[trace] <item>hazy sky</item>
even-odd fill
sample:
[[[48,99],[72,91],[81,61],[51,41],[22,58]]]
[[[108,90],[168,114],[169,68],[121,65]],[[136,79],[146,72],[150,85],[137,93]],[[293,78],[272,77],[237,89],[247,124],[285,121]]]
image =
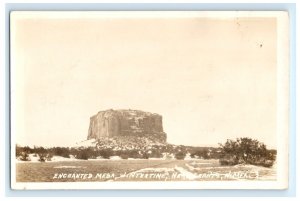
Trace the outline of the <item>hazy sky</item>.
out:
[[[161,114],[163,118],[163,126],[166,133],[168,142],[176,144],[193,145],[217,145],[229,138],[250,137],[257,139],[272,147],[276,147],[276,18],[228,18],[224,19],[197,17],[172,18],[164,17],[147,18],[89,17],[61,17],[49,18],[37,15],[31,18],[15,18],[12,22],[12,65],[16,73],[15,89],[16,104],[12,106],[18,111],[19,123],[23,125],[17,128],[16,142],[23,145],[62,146],[85,140],[88,134],[89,118],[100,110],[115,109],[137,109]]]

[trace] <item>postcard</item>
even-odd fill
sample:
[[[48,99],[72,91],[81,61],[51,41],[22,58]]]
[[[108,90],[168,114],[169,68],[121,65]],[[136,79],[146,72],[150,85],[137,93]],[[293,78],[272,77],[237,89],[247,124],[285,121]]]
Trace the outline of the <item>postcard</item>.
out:
[[[288,188],[289,94],[289,13],[281,11],[11,11],[10,18],[11,143],[11,188],[20,190],[35,189],[284,189]]]

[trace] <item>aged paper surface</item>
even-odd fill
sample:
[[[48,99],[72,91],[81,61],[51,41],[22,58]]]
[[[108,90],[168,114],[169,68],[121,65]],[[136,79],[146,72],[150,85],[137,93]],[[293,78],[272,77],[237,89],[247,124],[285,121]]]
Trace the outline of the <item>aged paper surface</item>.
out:
[[[13,189],[284,189],[288,187],[288,156],[289,62],[288,13],[279,11],[261,12],[147,11],[64,12],[28,11],[15,11],[10,14],[11,86],[11,180]]]

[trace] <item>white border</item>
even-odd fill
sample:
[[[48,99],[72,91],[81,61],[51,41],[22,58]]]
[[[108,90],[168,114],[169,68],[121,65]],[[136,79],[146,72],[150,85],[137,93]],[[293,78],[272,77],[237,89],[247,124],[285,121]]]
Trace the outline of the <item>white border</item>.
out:
[[[99,18],[106,17],[126,18],[139,17],[147,18],[160,17],[205,17],[222,19],[240,17],[276,17],[278,25],[278,45],[277,49],[278,61],[278,80],[280,80],[277,90],[277,104],[278,110],[277,117],[277,137],[278,143],[277,147],[278,153],[278,180],[270,182],[265,181],[229,182],[208,182],[204,181],[196,182],[62,182],[45,182],[23,183],[15,181],[15,160],[11,160],[11,164],[12,170],[11,174],[12,188],[17,189],[106,189],[283,189],[287,187],[288,181],[288,131],[289,126],[288,123],[289,87],[288,80],[289,82],[288,53],[288,17],[286,12],[276,11],[278,12],[270,11],[240,12],[224,11],[214,12],[192,11],[157,11],[153,12],[147,11],[136,11],[132,12],[126,11],[105,11],[100,13],[94,12],[40,12],[38,11],[29,14],[25,12],[12,12],[12,21],[17,19],[25,14],[29,17],[55,17],[66,16],[66,13],[71,17],[95,17]],[[23,114],[20,110],[16,110],[15,106],[18,105],[18,108],[22,108],[22,103],[14,101],[18,100],[14,92],[19,89],[15,87],[16,82],[22,82],[22,80],[15,80],[16,70],[11,62],[11,84],[12,97],[11,101],[12,105],[11,114],[11,131],[12,135],[11,141],[12,145],[11,154],[15,157],[15,134],[19,128],[20,124],[16,122],[18,118],[23,118]],[[12,33],[14,33],[12,25]],[[12,53],[12,61],[14,60]]]

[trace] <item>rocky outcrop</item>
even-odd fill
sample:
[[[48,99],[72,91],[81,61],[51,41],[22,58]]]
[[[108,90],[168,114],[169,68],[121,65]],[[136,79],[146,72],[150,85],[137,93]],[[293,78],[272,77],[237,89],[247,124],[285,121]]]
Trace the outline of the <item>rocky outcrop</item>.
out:
[[[90,118],[90,124],[87,139],[99,139],[119,137],[130,136],[142,137],[146,137],[159,142],[166,142],[166,135],[163,130],[162,120],[162,116],[154,113],[145,112],[137,110],[114,110],[110,109],[112,110],[101,111],[96,114]]]

